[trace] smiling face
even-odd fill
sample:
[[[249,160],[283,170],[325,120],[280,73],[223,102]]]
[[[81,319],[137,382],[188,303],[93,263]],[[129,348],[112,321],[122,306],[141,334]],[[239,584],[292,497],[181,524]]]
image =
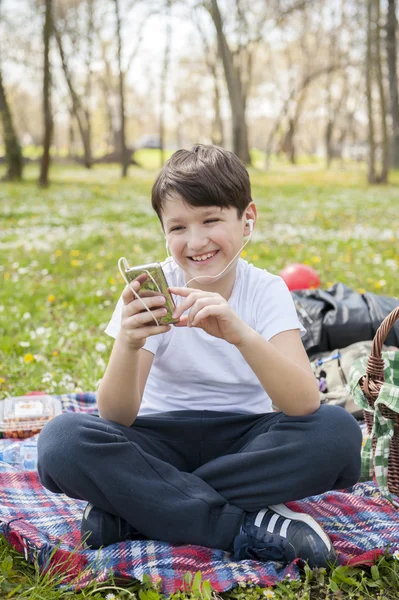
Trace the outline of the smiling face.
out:
[[[248,218],[256,219],[256,208],[252,202],[240,219],[237,215],[236,207],[222,208],[215,206],[192,206],[186,203],[181,197],[174,195],[165,202],[162,214],[162,221],[171,254],[176,262],[183,270],[187,281],[199,276],[209,277],[192,281],[188,286],[199,289],[208,289],[229,294],[228,288],[234,286],[235,274],[235,268],[239,257],[238,255],[231,265],[220,278],[210,279],[209,276],[217,276],[234,258],[244,243],[244,237],[249,234],[249,227],[245,223]]]

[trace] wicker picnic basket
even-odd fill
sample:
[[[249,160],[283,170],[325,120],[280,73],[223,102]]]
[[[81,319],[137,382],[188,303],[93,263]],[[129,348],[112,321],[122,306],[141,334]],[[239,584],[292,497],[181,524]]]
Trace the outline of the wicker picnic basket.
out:
[[[394,324],[399,318],[399,305],[384,319],[377,331],[374,338],[370,355],[368,359],[366,370],[366,375],[360,380],[359,384],[370,407],[374,412],[374,406],[375,402],[378,397],[385,380],[384,378],[385,362],[381,355],[383,345],[388,334]],[[392,420],[394,427],[394,433],[391,440],[389,448],[388,469],[388,487],[390,492],[397,495],[399,494],[399,413],[395,412],[386,406],[381,404],[381,414],[385,417]],[[363,411],[368,433],[371,434],[373,427],[373,422],[374,418],[373,414],[367,411]],[[373,442],[374,451],[376,444],[376,438]]]

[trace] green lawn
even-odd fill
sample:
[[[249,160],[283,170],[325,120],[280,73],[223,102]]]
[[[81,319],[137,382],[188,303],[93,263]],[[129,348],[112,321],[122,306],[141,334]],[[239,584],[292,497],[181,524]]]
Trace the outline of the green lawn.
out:
[[[120,181],[118,165],[96,167],[90,173],[79,167],[54,166],[51,173],[52,186],[43,191],[36,186],[37,164],[26,168],[24,184],[0,184],[1,227],[0,232],[0,325],[1,336],[0,359],[0,399],[34,390],[57,393],[95,390],[106,366],[113,341],[103,333],[123,286],[116,264],[120,256],[126,256],[131,264],[164,259],[165,253],[162,232],[150,205],[150,191],[156,172],[157,157],[145,151],[140,161],[146,168],[131,168],[128,180]],[[399,210],[399,173],[391,175],[391,186],[367,188],[365,171],[355,164],[326,172],[319,164],[304,164],[296,168],[278,163],[268,174],[252,168],[253,196],[258,206],[259,218],[254,235],[243,253],[250,262],[276,273],[290,262],[306,262],[319,272],[323,288],[339,280],[354,288],[399,297]],[[19,559],[15,559],[21,572],[15,579],[34,586],[31,598],[57,598],[59,592],[51,592],[46,583],[39,595],[36,574]],[[4,561],[0,565],[0,586],[14,580],[4,565],[10,558],[8,546],[3,542]],[[289,597],[288,590],[292,588],[293,598],[307,598],[305,586],[317,585],[303,582],[301,592],[287,585],[283,596],[275,589],[275,597]],[[399,571],[396,562],[386,561],[381,566],[392,574],[392,582],[397,580]],[[262,593],[241,588],[229,596],[239,599]],[[367,578],[367,573],[360,571],[351,579]],[[23,586],[13,597],[24,598]],[[338,580],[338,588],[352,587]],[[326,576],[325,591],[330,585]],[[13,582],[9,590],[16,590]]]

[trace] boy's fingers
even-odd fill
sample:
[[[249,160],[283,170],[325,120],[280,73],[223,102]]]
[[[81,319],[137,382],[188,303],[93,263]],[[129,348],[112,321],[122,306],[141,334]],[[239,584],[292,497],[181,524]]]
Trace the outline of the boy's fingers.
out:
[[[209,298],[209,293],[197,290],[191,290],[189,296],[185,297],[179,305],[175,309],[173,313],[173,317],[179,317],[195,303],[198,299],[203,298]]]
[[[166,300],[163,296],[157,296],[153,297],[142,298],[141,300],[135,298],[130,302],[128,303],[128,307],[125,312],[130,316],[139,313],[143,312],[147,312],[145,306],[149,309],[159,308],[164,307]]]
[[[179,322],[175,323],[174,324],[175,327],[187,327],[188,320],[188,316],[186,315],[181,317],[180,318]]]
[[[133,281],[126,285],[124,290],[122,294],[122,297],[124,304],[128,304],[136,297],[133,293],[132,288],[137,293],[140,288],[140,283],[137,281]]]
[[[186,297],[195,290],[192,289],[194,288],[178,287],[168,287],[169,291],[173,294],[181,296]]]

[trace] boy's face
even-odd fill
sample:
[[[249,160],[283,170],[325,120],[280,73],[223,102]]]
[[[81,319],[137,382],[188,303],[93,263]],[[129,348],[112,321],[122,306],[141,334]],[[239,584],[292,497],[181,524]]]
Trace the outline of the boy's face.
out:
[[[256,220],[256,209],[253,203],[248,206],[242,217],[238,218],[236,208],[232,207],[222,209],[216,206],[206,207],[193,207],[184,202],[181,197],[176,196],[167,200],[164,205],[162,215],[162,220],[166,237],[172,256],[185,273],[187,281],[200,275],[216,276],[229,264],[240,249],[244,242],[244,237],[249,235],[249,227],[245,223],[246,219],[251,218]],[[212,280],[202,279],[198,283],[211,284]],[[195,282],[189,287],[202,287]],[[231,273],[233,269],[229,268],[226,273]],[[236,264],[238,257],[232,266]]]

